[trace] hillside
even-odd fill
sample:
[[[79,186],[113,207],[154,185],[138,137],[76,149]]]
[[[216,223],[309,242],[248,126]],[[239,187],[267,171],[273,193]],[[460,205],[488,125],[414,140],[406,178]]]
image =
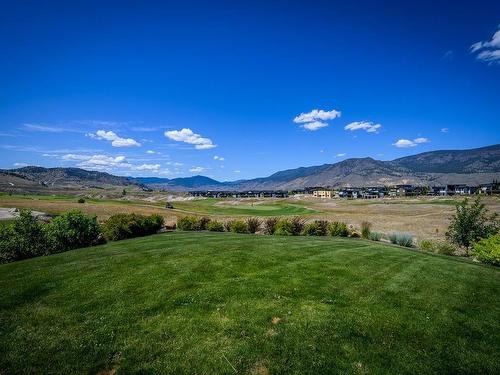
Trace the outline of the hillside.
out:
[[[383,244],[354,239],[268,236],[177,232],[111,243],[102,246],[38,258],[0,266],[0,369],[6,373],[80,374],[84,373],[241,374],[295,373],[301,374],[342,373],[430,373],[500,373],[500,327],[498,313],[500,306],[500,270]]]
[[[72,186],[98,187],[108,185],[116,186],[145,185],[157,189],[178,191],[189,190],[265,190],[282,189],[286,190],[317,186],[344,187],[355,186],[359,187],[401,184],[430,185],[436,186],[440,185],[465,183],[471,185],[491,182],[500,179],[500,144],[468,150],[450,150],[432,151],[388,161],[382,161],[371,158],[352,158],[337,163],[291,169],[277,172],[267,177],[247,180],[220,182],[208,177],[199,175],[190,177],[172,179],[155,177],[141,177],[133,178],[114,176],[105,172],[88,171],[77,168],[55,168],[27,167],[9,170],[0,170],[0,176],[3,181],[0,186],[3,190],[7,176],[23,179],[31,184],[40,184],[59,187]]]

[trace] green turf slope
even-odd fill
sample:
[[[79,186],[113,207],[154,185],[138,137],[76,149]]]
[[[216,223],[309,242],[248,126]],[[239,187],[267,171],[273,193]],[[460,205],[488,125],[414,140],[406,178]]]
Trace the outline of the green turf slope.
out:
[[[457,260],[361,240],[300,237],[291,238],[213,233],[167,233],[0,266],[0,374],[35,373],[85,374],[106,371],[111,373],[226,374],[434,373],[500,373],[500,270]]]

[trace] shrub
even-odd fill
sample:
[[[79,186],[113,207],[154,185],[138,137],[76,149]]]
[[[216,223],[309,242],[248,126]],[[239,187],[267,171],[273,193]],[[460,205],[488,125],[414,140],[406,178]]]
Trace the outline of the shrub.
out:
[[[291,219],[292,229],[292,235],[293,235],[297,236],[301,234],[304,228],[305,224],[305,220],[302,218],[298,216],[296,216]]]
[[[246,221],[246,223],[248,230],[249,233],[255,233],[260,229],[261,221],[257,218],[248,218]]]
[[[370,232],[368,239],[372,240],[373,241],[380,241],[383,236],[383,234],[379,232]]]
[[[355,232],[350,232],[349,236],[352,238],[360,238],[361,236],[359,233]]]
[[[229,221],[225,221],[223,225],[225,230],[225,231],[230,232],[231,230],[231,226],[233,222],[233,220],[227,220]]]
[[[85,203],[85,199],[83,198],[79,198],[77,202],[81,204]]]
[[[282,218],[277,222],[274,234],[276,235],[285,236],[291,236],[293,235],[294,227],[290,219]]]
[[[419,246],[420,249],[426,251],[430,251],[436,253],[448,255],[454,255],[454,254],[457,250],[456,246],[448,242],[442,241],[437,241],[429,240],[423,239],[425,240],[420,241]]]
[[[0,226],[0,258],[2,262],[8,262],[35,257],[49,253],[49,245],[44,224],[39,223],[31,214],[31,211],[26,210],[22,210],[19,217],[13,220],[11,224]]]
[[[421,250],[428,251],[434,251],[434,241],[426,239],[419,241],[419,247]]]
[[[95,245],[101,242],[101,230],[98,222],[96,216],[89,216],[78,210],[72,210],[54,218],[51,224],[47,226],[47,232],[48,238],[51,244],[51,252],[61,252],[73,249],[91,246]]]
[[[207,228],[208,223],[210,223],[211,219],[205,216],[198,219],[198,230],[206,230]]]
[[[236,233],[248,233],[248,227],[246,223],[244,221],[240,220],[236,220],[231,223],[230,228],[231,232]]]
[[[496,234],[486,239],[483,239],[473,245],[473,248],[470,254],[475,257],[479,260],[485,263],[489,263],[500,267],[500,235]]]
[[[451,242],[468,250],[471,244],[478,241],[483,238],[486,238],[492,235],[497,234],[500,228],[500,222],[498,219],[498,214],[489,215],[485,205],[480,202],[479,196],[470,205],[467,198],[456,205],[456,211],[451,220],[446,236]]]
[[[264,222],[264,233],[269,235],[273,235],[275,232],[278,221],[278,218],[274,217],[269,217],[271,218],[267,218]]]
[[[214,232],[223,232],[224,230],[224,224],[216,220],[211,220],[207,225],[207,230]]]
[[[133,213],[131,214],[120,214],[112,215],[102,226],[103,233],[106,239],[111,240],[119,240],[153,234],[157,233],[159,229],[163,228],[164,218],[159,215],[144,216]]]
[[[391,243],[406,247],[412,247],[413,245],[413,238],[411,234],[403,232],[391,232],[393,233],[389,233],[388,237]]]
[[[199,230],[199,219],[193,216],[186,216],[181,218],[177,221],[177,229],[183,231],[194,231]]]
[[[371,229],[372,224],[370,222],[364,221],[361,224],[361,237],[365,239],[368,239],[370,235]]]
[[[328,222],[324,220],[315,220],[314,222],[306,224],[302,232],[303,235],[314,236],[323,236],[327,235],[328,227]]]
[[[330,222],[328,226],[328,231],[330,236],[335,236],[346,237],[349,235],[349,231],[346,223],[342,222],[338,222],[334,221],[335,222]]]

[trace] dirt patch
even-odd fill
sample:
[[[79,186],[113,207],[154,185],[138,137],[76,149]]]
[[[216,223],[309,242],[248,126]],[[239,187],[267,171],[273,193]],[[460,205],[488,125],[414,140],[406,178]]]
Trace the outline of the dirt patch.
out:
[[[270,373],[268,369],[262,362],[259,362],[254,365],[254,367],[250,370],[250,374],[253,375],[269,375]]]

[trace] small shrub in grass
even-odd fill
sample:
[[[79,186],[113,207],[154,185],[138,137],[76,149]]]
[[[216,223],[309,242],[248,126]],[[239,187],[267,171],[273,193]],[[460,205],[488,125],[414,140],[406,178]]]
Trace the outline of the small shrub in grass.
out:
[[[50,248],[53,253],[61,252],[73,249],[91,246],[104,242],[101,236],[101,229],[96,217],[87,215],[78,210],[74,210],[65,213],[53,219],[52,223],[47,228],[47,234],[51,244]]]
[[[276,235],[285,236],[292,236],[294,231],[294,227],[290,219],[282,218],[277,222],[274,234]]]
[[[193,216],[186,216],[181,218],[177,221],[177,229],[183,231],[194,231],[199,230],[199,219]]]
[[[274,217],[269,217],[271,218],[267,218],[264,222],[264,233],[268,235],[273,235],[275,232],[278,221],[278,218]]]
[[[231,227],[230,228],[232,233],[248,233],[248,228],[247,223],[241,220],[236,220],[231,223]]]
[[[449,242],[441,241],[436,241],[425,239],[419,242],[419,248],[424,251],[428,251],[440,254],[450,255],[454,255],[457,251],[457,247]]]
[[[293,235],[297,236],[301,234],[304,228],[305,224],[305,220],[299,216],[296,216],[291,219],[292,228],[292,235]]]
[[[424,251],[434,251],[434,241],[426,239],[419,241],[419,248]]]
[[[471,253],[471,255],[475,257],[479,260],[485,263],[489,263],[493,265],[500,266],[500,235],[496,234],[480,241],[474,244]]]
[[[208,217],[205,216],[198,219],[198,230],[206,230],[207,228],[208,223],[210,223],[211,219]]]
[[[368,239],[372,240],[373,241],[380,241],[383,236],[383,234],[379,232],[370,232]]]
[[[112,215],[102,226],[103,233],[106,239],[111,240],[119,240],[143,236],[157,233],[164,225],[164,218],[161,216],[156,214],[149,216],[140,215],[134,213],[130,214],[120,214]]]
[[[302,232],[303,235],[314,236],[323,236],[327,235],[328,227],[328,222],[324,220],[315,220],[314,222],[306,224]]]
[[[347,237],[349,234],[349,230],[347,224],[343,222],[339,222],[335,221],[334,222],[330,222],[328,225],[328,232],[330,236],[332,236]]]
[[[211,220],[206,226],[207,230],[214,232],[223,232],[224,230],[224,224],[216,220]]]
[[[233,222],[233,220],[227,220],[229,221],[225,221],[223,225],[224,226],[224,230],[228,232],[232,231],[231,230],[231,226]]]
[[[352,238],[359,238],[362,236],[358,233],[353,231],[354,232],[350,232],[349,236]]]
[[[371,229],[372,224],[370,222],[364,221],[361,224],[361,237],[365,239],[368,239],[370,235]]]
[[[413,245],[413,238],[411,234],[403,232],[391,232],[393,233],[389,233],[388,238],[391,243],[406,247],[412,247]]]
[[[83,198],[79,198],[77,202],[81,204],[85,203],[85,199]]]
[[[258,218],[248,218],[246,221],[248,232],[253,234],[260,230],[261,222]]]

